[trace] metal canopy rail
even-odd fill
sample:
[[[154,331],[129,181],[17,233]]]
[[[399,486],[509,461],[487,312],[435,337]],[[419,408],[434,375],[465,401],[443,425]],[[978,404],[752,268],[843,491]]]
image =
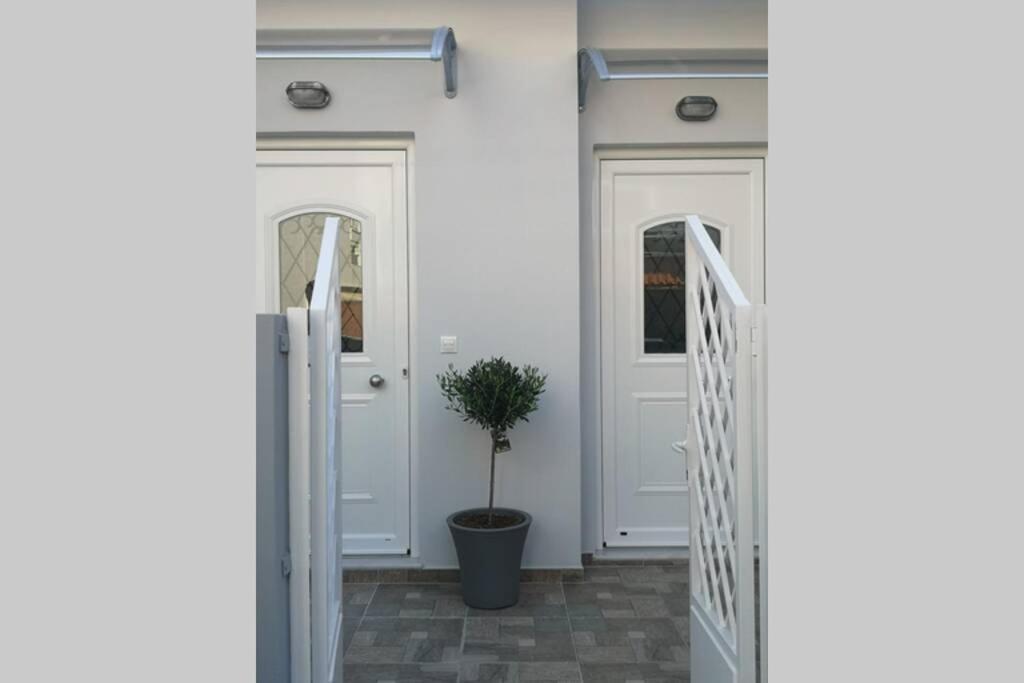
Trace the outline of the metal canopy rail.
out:
[[[584,48],[578,51],[578,103],[580,113],[585,109],[588,84],[592,73],[601,81],[624,80],[696,79],[764,79],[768,77],[767,50],[603,50],[595,48]]]
[[[427,60],[443,62],[444,78],[444,93],[449,99],[457,95],[457,81],[456,42],[454,32],[450,27],[443,26],[433,29],[348,29],[326,30],[305,29],[283,30],[257,30],[256,59],[345,60]]]

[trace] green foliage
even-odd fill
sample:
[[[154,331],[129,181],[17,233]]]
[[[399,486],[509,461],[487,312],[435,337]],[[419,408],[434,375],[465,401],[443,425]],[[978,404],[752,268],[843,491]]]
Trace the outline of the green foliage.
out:
[[[537,368],[529,365],[519,368],[500,357],[477,361],[465,372],[459,372],[450,364],[448,370],[437,376],[443,394],[447,400],[446,408],[460,415],[464,421],[474,423],[489,432],[491,441],[488,527],[494,523],[495,453],[510,450],[507,434],[520,420],[528,422],[528,415],[537,409],[547,376],[541,374]]]
[[[463,373],[458,371],[451,364],[446,372],[437,376],[443,394],[448,402],[446,407],[461,416],[464,422],[471,422],[490,432],[492,439],[501,440],[520,420],[528,421],[528,415],[538,408],[540,396],[543,392],[547,376],[541,374],[536,367],[528,365],[519,368],[500,357],[487,360],[479,360]]]

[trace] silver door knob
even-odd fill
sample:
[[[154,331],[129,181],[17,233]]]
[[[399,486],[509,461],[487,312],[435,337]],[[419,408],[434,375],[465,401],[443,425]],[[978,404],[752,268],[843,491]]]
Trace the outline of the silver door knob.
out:
[[[374,388],[378,388],[382,386],[385,382],[384,378],[378,374],[374,374],[369,378],[369,382],[370,386]]]

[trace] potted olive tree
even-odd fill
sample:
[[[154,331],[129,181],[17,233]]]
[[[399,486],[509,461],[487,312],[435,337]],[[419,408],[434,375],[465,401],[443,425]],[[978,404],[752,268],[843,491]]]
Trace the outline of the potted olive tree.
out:
[[[458,554],[464,600],[471,607],[493,609],[514,605],[518,600],[522,553],[532,517],[524,511],[494,506],[494,490],[496,455],[510,450],[509,432],[520,420],[528,421],[527,416],[536,410],[547,378],[532,366],[517,367],[502,358],[478,361],[463,373],[451,366],[437,378],[449,409],[487,432],[490,438],[490,487],[487,507],[471,508],[453,513],[446,519]]]

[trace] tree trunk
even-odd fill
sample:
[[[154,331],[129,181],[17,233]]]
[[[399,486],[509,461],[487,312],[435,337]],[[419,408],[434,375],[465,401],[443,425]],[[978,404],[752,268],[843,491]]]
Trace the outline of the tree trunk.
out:
[[[491,451],[490,482],[488,512],[488,526],[493,526],[494,491],[495,473],[495,465],[497,442],[497,436],[493,431],[491,434]]]

